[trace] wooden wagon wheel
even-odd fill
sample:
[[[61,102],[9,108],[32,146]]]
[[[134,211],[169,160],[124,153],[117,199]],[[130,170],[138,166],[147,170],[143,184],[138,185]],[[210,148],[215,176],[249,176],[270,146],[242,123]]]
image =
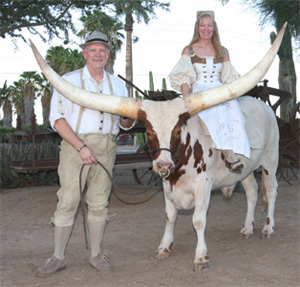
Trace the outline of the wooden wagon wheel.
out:
[[[288,127],[289,137],[280,140],[279,160],[278,173],[279,179],[282,178],[291,185],[291,179],[298,179],[299,175],[300,161],[300,146],[299,148],[300,140],[300,125],[299,127],[300,121],[299,117],[300,115],[300,101],[295,106],[291,114],[290,121],[287,126]]]
[[[147,187],[154,183],[158,178],[158,175],[152,170],[152,166],[148,166],[150,167],[143,168],[133,169],[133,175],[137,183],[141,184],[143,186]],[[144,153],[148,153],[152,159],[152,155],[150,152],[150,148],[148,144],[149,143],[144,143],[144,144],[140,146],[136,152],[136,154]]]

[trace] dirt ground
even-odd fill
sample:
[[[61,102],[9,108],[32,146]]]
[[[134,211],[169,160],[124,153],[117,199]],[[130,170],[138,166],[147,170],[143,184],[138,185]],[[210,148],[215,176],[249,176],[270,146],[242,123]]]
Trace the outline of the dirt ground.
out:
[[[100,286],[115,287],[184,286],[226,286],[287,287],[300,285],[300,275],[299,182],[294,181],[292,186],[280,181],[275,215],[276,231],[270,240],[260,239],[260,231],[263,227],[265,216],[262,212],[261,195],[256,210],[256,231],[250,239],[243,239],[240,233],[246,212],[246,200],[243,192],[235,192],[230,200],[225,200],[220,192],[214,191],[211,198],[206,231],[206,238],[211,264],[211,269],[197,272],[192,271],[196,240],[196,235],[192,226],[192,210],[180,212],[175,230],[174,251],[169,258],[162,260],[155,259],[155,252],[164,231],[164,203],[162,191],[158,193],[147,202],[137,205],[124,204],[112,194],[109,207],[110,222],[107,228],[102,249],[108,253],[108,257],[114,269],[112,273],[101,273],[90,267],[88,263],[89,252],[85,247],[82,214],[78,214],[74,230],[66,253],[67,269],[47,278],[36,278],[34,272],[38,265],[51,256],[53,249],[53,228],[48,224],[56,207],[56,193],[58,186],[47,186],[5,190],[1,190],[1,287],[36,286],[85,286],[89,287]],[[132,175],[124,173],[114,176],[124,191],[134,192],[140,190],[140,186],[132,186]],[[136,195],[126,199],[135,200],[141,197]]]

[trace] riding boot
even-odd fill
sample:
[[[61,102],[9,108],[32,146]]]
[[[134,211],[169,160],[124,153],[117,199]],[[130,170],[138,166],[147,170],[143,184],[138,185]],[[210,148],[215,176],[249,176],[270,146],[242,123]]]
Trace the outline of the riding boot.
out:
[[[73,226],[63,227],[55,226],[54,238],[55,250],[53,255],[45,261],[42,265],[37,268],[36,272],[36,276],[43,277],[49,276],[50,275],[58,271],[62,270],[66,268],[66,264],[64,259],[64,255],[66,247],[68,243],[72,230]]]
[[[224,160],[226,167],[232,172],[241,174],[239,173],[241,173],[244,166],[240,160],[235,153],[231,150],[223,150],[222,153],[222,159]]]
[[[106,219],[105,219],[101,221],[96,221],[88,220],[88,223],[90,239],[91,255],[89,261],[90,265],[99,271],[112,271],[112,267],[110,266],[108,262],[107,255],[105,254],[104,253],[102,257],[101,254],[101,246],[105,229],[106,223]]]

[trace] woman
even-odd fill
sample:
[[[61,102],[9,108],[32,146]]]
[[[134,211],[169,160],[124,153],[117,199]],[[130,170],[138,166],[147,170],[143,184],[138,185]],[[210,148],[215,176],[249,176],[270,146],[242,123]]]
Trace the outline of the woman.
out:
[[[191,91],[194,93],[218,86],[232,81],[238,78],[239,76],[230,62],[228,50],[221,45],[216,22],[215,21],[213,11],[198,11],[194,34],[191,43],[183,49],[182,55],[179,61],[173,69],[169,76],[171,86],[182,93],[185,98]],[[242,173],[243,165],[236,154],[241,154],[248,158],[250,157],[250,148],[248,138],[244,126],[244,119],[237,100],[233,100],[201,112],[198,114],[207,127],[213,142],[213,147],[222,151],[224,162],[231,172]]]

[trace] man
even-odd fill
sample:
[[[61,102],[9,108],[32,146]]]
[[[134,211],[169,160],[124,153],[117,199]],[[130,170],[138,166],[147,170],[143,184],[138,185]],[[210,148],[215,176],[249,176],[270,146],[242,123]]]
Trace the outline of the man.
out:
[[[116,137],[120,126],[124,129],[130,129],[134,124],[133,120],[106,113],[84,108],[70,101],[54,90],[51,101],[50,122],[53,128],[59,133],[63,140],[61,144],[60,159],[58,171],[61,186],[57,193],[58,202],[54,217],[55,230],[54,235],[54,254],[36,270],[36,275],[42,277],[50,275],[66,267],[64,253],[72,231],[75,216],[80,199],[79,176],[82,164],[88,165],[83,169],[82,178],[82,184],[87,183],[86,201],[88,206],[88,212],[87,217],[91,250],[89,262],[91,266],[100,271],[112,270],[105,255],[101,256],[101,245],[107,219],[107,208],[111,187],[111,182],[102,167],[97,164],[98,159],[111,174],[115,163]],[[108,41],[107,36],[95,30],[88,35],[84,43],[80,45],[86,62],[85,68],[67,74],[63,77],[73,84],[89,91],[107,94],[114,94],[120,96],[128,96],[127,90],[121,80],[107,73],[104,69],[112,47]]]

